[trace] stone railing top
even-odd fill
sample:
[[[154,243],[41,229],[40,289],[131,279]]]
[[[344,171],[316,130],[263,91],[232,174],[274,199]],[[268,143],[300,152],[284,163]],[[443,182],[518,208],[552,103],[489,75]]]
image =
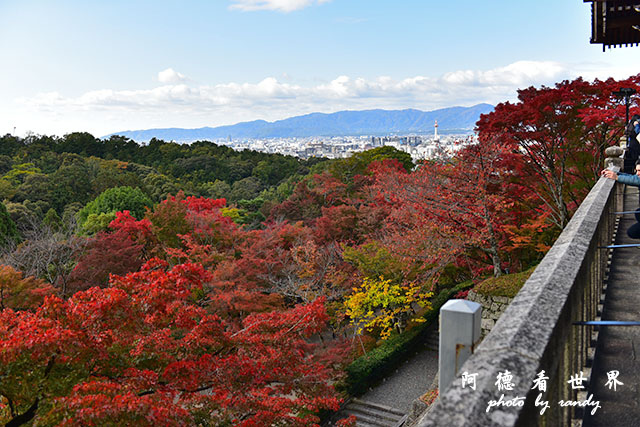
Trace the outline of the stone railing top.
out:
[[[605,206],[616,181],[601,177],[578,209],[555,243],[535,270],[490,333],[462,367],[459,372],[478,373],[475,390],[462,386],[460,377],[456,378],[448,389],[443,391],[440,399],[420,426],[486,426],[493,425],[506,426],[515,425],[519,415],[519,408],[507,407],[495,408],[486,413],[487,403],[501,396],[495,385],[497,375],[507,369],[513,376],[515,385],[513,390],[506,392],[511,398],[528,395],[554,331],[558,327],[561,316],[593,238],[602,215],[606,215]]]

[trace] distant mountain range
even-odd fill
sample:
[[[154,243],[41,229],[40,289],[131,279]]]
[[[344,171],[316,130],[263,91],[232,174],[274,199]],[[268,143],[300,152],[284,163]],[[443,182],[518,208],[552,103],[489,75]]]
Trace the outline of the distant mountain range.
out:
[[[125,136],[139,142],[146,142],[155,137],[166,141],[189,142],[200,140],[213,140],[231,138],[273,138],[327,136],[368,135],[381,135],[414,133],[418,134],[433,133],[435,121],[438,121],[439,133],[467,133],[472,131],[481,114],[491,112],[494,107],[489,104],[480,104],[470,107],[452,107],[427,112],[414,109],[396,110],[384,110],[342,111],[330,114],[316,113],[293,117],[273,122],[258,120],[217,127],[206,127],[194,129],[172,128],[122,131],[105,136],[118,135]]]

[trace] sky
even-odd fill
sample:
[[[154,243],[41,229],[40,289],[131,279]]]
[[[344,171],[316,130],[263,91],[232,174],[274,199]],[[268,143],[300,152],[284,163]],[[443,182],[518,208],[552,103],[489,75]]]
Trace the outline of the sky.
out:
[[[272,121],[303,114],[347,110],[414,108],[427,111],[445,107],[516,101],[518,88],[547,85],[581,76],[587,79],[625,78],[640,72],[640,47],[609,49],[590,44],[590,4],[579,0],[461,0],[446,2],[430,0],[125,0],[0,0],[0,136],[9,133],[24,136],[30,133],[61,136],[71,132],[87,131],[98,137],[119,131],[169,127],[192,128],[223,125],[259,119]]]

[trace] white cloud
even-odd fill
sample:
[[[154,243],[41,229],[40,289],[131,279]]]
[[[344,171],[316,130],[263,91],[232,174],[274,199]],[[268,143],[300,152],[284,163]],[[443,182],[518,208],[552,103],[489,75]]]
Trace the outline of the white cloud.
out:
[[[485,71],[473,71],[469,70],[452,72],[445,74],[442,78],[443,81],[449,84],[465,86],[503,86],[507,85],[521,87],[552,81],[559,75],[567,71],[561,64],[549,61],[519,61],[509,65],[491,70]]]
[[[153,127],[190,127],[213,126],[257,119],[273,120],[313,112],[332,112],[347,109],[396,109],[413,108],[428,110],[457,105],[470,106],[481,102],[496,103],[516,98],[518,88],[553,84],[558,81],[578,77],[573,67],[553,62],[520,61],[506,66],[488,70],[460,70],[437,77],[419,75],[401,79],[384,76],[371,79],[341,75],[330,81],[312,85],[295,84],[294,79],[268,77],[256,83],[238,82],[210,85],[196,85],[170,68],[158,74],[158,80],[163,84],[155,88],[136,90],[117,90],[107,89],[91,91],[76,97],[66,97],[59,93],[43,93],[33,97],[19,100],[23,117],[29,117],[32,122],[53,122],[53,114],[57,119],[81,117],[94,123],[95,133],[99,135],[126,129],[141,129]]]
[[[159,71],[157,78],[159,82],[168,84],[172,84],[184,82],[188,80],[184,75],[176,71],[171,68],[169,68],[160,72]]]
[[[328,2],[332,0],[232,0],[233,2],[229,9],[237,9],[243,11],[273,10],[287,13],[304,8],[316,3],[320,4]]]

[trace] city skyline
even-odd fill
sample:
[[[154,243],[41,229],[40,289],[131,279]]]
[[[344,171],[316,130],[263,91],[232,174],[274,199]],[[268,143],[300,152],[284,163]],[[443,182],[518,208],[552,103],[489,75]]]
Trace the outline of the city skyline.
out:
[[[191,128],[226,125],[258,119],[272,121],[314,112],[330,113],[342,110],[414,108],[424,110],[516,100],[517,88],[545,85],[581,76],[587,79],[623,78],[638,72],[637,48],[602,50],[600,45],[590,45],[590,5],[580,2],[512,2],[501,0],[486,4],[464,0],[454,6],[414,0],[393,3],[381,1],[341,0],[243,0],[193,1],[182,5],[171,2],[80,2],[73,0],[58,2],[8,0],[0,3],[0,54],[8,63],[0,72],[0,134],[14,133],[23,136],[28,132],[60,135],[74,131],[88,131],[98,136],[122,130],[173,127]]]

